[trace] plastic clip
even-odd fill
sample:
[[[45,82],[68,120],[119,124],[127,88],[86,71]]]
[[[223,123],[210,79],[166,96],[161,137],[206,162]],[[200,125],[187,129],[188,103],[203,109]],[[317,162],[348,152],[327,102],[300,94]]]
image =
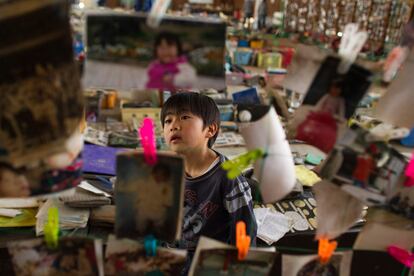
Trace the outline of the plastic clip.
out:
[[[403,249],[396,246],[388,246],[387,248],[387,252],[394,258],[398,261],[406,266],[406,267],[411,268],[413,267],[414,259],[414,253],[412,253],[408,251]]]
[[[48,219],[44,227],[44,236],[46,243],[48,247],[53,249],[57,247],[58,246],[59,228],[59,216],[58,209],[55,207],[50,207],[48,211]]]
[[[150,118],[145,118],[143,121],[142,126],[139,130],[142,145],[144,152],[144,158],[146,163],[151,166],[156,164],[157,162],[156,146],[154,130],[154,124],[152,119]]]
[[[250,236],[246,235],[246,225],[243,221],[239,221],[236,225],[236,246],[238,250],[238,260],[244,260],[247,255],[250,245],[251,240]]]
[[[260,149],[256,149],[248,152],[238,157],[231,160],[226,161],[222,164],[222,168],[227,171],[227,177],[230,179],[234,179],[242,173],[244,169],[245,169],[257,160],[261,158],[265,155],[264,151]]]
[[[145,237],[144,242],[144,248],[147,256],[151,257],[156,256],[157,250],[157,241],[153,235],[149,235]]]
[[[335,241],[330,242],[328,239],[324,238],[320,238],[319,241],[318,249],[318,253],[319,259],[322,264],[326,264],[330,259],[337,246],[337,242]]]
[[[414,187],[414,153],[409,163],[406,168],[405,174],[406,176],[406,180],[404,184],[405,187]]]

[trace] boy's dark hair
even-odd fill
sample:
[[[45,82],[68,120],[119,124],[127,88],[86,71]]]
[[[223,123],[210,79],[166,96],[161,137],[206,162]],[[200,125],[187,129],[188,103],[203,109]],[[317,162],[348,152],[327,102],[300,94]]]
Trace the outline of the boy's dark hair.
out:
[[[217,106],[214,100],[210,97],[193,92],[185,92],[183,93],[179,93],[172,96],[165,102],[161,111],[161,123],[164,128],[164,121],[166,117],[170,114],[179,114],[185,112],[189,112],[199,117],[203,120],[203,129],[213,124],[217,124],[217,131],[215,135],[209,139],[208,143],[208,147],[211,148],[217,138],[220,126],[220,114]]]
[[[163,31],[158,34],[155,40],[153,50],[153,55],[156,59],[157,55],[157,47],[161,44],[164,39],[168,45],[176,45],[178,54],[178,56],[181,56],[183,54],[182,45],[180,40],[177,34],[171,33],[172,32]]]

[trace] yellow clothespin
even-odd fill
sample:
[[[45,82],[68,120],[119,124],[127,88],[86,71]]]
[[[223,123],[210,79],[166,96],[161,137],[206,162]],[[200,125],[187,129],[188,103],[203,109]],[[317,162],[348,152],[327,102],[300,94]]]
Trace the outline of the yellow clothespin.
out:
[[[230,179],[234,179],[242,173],[242,171],[257,160],[261,158],[265,155],[264,151],[260,149],[256,149],[248,152],[232,160],[227,161],[222,164],[222,168],[227,171],[227,177]]]
[[[59,218],[58,209],[55,207],[51,207],[48,211],[48,219],[44,227],[44,234],[47,246],[50,248],[54,249],[58,246],[59,226]]]

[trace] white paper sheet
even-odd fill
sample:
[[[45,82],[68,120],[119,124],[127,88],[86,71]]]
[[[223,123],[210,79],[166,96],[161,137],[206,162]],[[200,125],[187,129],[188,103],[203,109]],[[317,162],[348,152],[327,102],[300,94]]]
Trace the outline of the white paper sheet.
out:
[[[16,216],[21,214],[22,212],[19,210],[14,209],[10,209],[0,208],[0,216],[11,217],[11,218],[16,217]]]
[[[281,213],[268,208],[264,208],[269,210],[266,212],[261,224],[258,227],[257,236],[264,241],[269,245],[270,245],[282,238],[290,229],[292,224],[292,220],[288,217]]]
[[[101,190],[90,184],[86,181],[82,181],[81,184],[78,185],[78,187],[95,194],[99,195],[103,195],[107,197],[112,197],[111,195]]]

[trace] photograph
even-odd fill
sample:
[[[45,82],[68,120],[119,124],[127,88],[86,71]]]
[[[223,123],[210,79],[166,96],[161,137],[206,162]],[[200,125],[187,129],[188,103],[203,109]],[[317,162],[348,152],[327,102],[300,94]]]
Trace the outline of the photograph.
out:
[[[182,158],[174,154],[158,152],[156,165],[148,165],[145,161],[143,152],[126,152],[118,154],[117,158],[116,171],[117,178],[115,186],[116,217],[115,230],[117,237],[133,238],[142,237],[151,234],[162,241],[172,242],[179,238],[181,234],[181,228],[184,188],[184,163]]]
[[[186,258],[186,251],[159,247],[157,249],[156,256],[147,256],[143,244],[136,241],[124,239],[118,240],[111,236],[110,235],[105,254],[105,275],[147,275],[150,273],[159,273],[155,275],[172,276],[179,275],[184,265]]]
[[[133,14],[101,12],[88,14],[86,18],[86,32],[87,48],[85,69],[83,83],[85,87],[134,89],[156,89],[172,91],[194,89],[203,89],[212,88],[221,89],[225,88],[224,60],[226,27],[225,23],[217,19],[202,19],[168,16],[164,16],[158,29],[152,29],[146,25],[146,14]]]
[[[352,251],[347,251],[349,252],[334,253],[331,258],[326,264],[322,264],[319,260],[317,255],[292,255],[282,254],[282,276],[349,276],[350,274],[352,258]]]
[[[344,135],[338,142],[333,151],[330,153],[321,170],[321,177],[334,183],[340,185],[342,189],[350,193],[367,204],[374,205],[378,205],[385,204],[387,198],[391,196],[398,187],[403,179],[407,163],[404,157],[398,152],[384,142],[380,141],[374,141],[368,132],[360,128],[348,129]]]
[[[340,59],[336,57],[328,56],[322,63],[305,96],[303,102],[304,105],[315,105],[317,111],[330,113],[332,115],[337,118],[344,119],[350,118],[353,114],[359,102],[365,94],[371,83],[371,79],[372,73],[368,70],[358,65],[353,64],[348,72],[343,75],[337,73],[337,68],[340,62]]]
[[[63,238],[59,240],[58,247],[55,249],[48,248],[43,238],[38,239],[28,240],[8,243],[8,251],[11,256],[15,275],[68,275],[103,275],[102,244],[97,240],[82,238]]]
[[[69,22],[68,7],[66,1],[56,1],[52,4],[48,1],[41,0],[36,3],[38,8],[21,13],[18,7],[19,3],[10,4],[4,12],[13,11],[11,16],[2,16],[3,9],[7,7],[0,7],[0,33],[2,33],[2,43],[0,47],[0,57],[2,64],[0,71],[0,89],[2,96],[0,103],[0,162],[7,162],[15,167],[19,167],[40,160],[48,155],[64,150],[65,142],[78,126],[82,116],[83,100],[80,85],[80,77],[73,59],[72,40]]]
[[[243,260],[238,260],[237,255],[238,253],[236,249],[212,249],[201,251],[198,260],[194,273],[194,275],[207,276],[217,275],[225,273],[227,275],[263,276],[268,275],[272,265],[275,254],[267,252],[255,252],[250,254]]]
[[[243,260],[239,260],[237,248],[234,246],[205,237],[201,237],[198,244],[190,269],[189,275],[205,276],[222,275],[240,275],[253,276],[268,275],[277,256],[275,247],[257,248],[250,248],[246,256]]]

